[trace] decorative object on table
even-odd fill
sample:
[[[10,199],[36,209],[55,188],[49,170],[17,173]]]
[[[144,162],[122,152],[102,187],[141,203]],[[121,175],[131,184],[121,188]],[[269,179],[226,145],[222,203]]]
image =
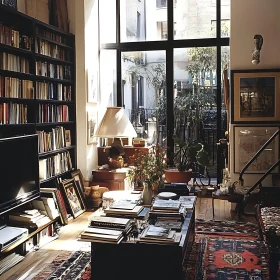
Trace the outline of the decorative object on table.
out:
[[[242,169],[249,161],[270,138],[277,130],[277,127],[266,127],[244,126],[234,126],[234,173],[239,173]],[[256,160],[247,168],[246,173],[258,173],[256,174],[264,173],[271,168],[273,164],[277,161],[279,152],[279,141],[277,136],[268,146],[266,150],[258,156]],[[273,173],[278,172],[279,168],[277,167],[271,172]]]
[[[252,124],[279,123],[280,119],[280,110],[276,109],[280,107],[280,70],[276,69],[260,69],[256,70],[231,70],[231,123],[250,123]]]
[[[175,136],[173,137],[176,148],[176,151],[174,155],[174,163],[176,168],[170,168],[165,170],[165,180],[168,182],[177,182],[188,183],[193,176],[195,176],[195,173],[201,168],[205,169],[209,162],[209,156],[207,152],[204,148],[204,145],[196,141],[182,141],[179,137]]]
[[[134,162],[134,166],[131,166],[128,172],[128,177],[130,181],[136,185],[138,182],[142,182],[144,186],[144,192],[146,192],[145,197],[149,194],[151,194],[150,190],[154,187],[155,189],[159,185],[163,184],[163,180],[162,176],[167,165],[166,162],[166,149],[159,145],[153,145],[148,151],[136,150],[135,155],[131,156],[131,161]],[[146,204],[151,204],[151,201],[148,203]]]
[[[75,180],[74,178],[70,179],[67,179],[63,181],[60,183],[64,192],[66,199],[66,200],[68,203],[69,208],[74,218],[78,217],[78,216],[84,212],[85,212],[85,208],[83,204],[82,199],[76,185]]]
[[[2,0],[2,4],[3,4],[10,7],[17,9],[17,0]]]
[[[161,199],[168,199],[166,200],[171,199],[175,199],[179,196],[175,193],[171,192],[162,192],[158,194],[157,197]]]
[[[113,138],[114,140],[112,144],[111,143],[112,146],[117,144],[123,146],[122,143],[122,138],[134,137],[138,136],[134,128],[125,112],[124,108],[122,107],[107,107],[107,109],[96,131],[95,136],[95,137],[106,138]]]
[[[263,39],[262,35],[258,34],[254,35],[254,45],[255,45],[254,49],[252,53],[252,64],[256,65],[260,63],[260,53],[263,43]]]
[[[109,189],[105,187],[101,187],[98,185],[92,185],[94,186],[90,186],[90,190],[87,192],[86,197],[87,205],[91,208],[98,208],[102,205],[102,201],[103,195],[105,192],[109,192]]]

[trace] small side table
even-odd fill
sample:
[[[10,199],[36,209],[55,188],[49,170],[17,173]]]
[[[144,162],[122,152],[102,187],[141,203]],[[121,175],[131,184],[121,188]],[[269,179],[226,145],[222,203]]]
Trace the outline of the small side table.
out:
[[[125,180],[127,176],[127,169],[125,168],[115,170],[103,169],[92,170],[92,180],[91,185],[95,184],[103,187],[107,187],[110,190],[125,190]]]

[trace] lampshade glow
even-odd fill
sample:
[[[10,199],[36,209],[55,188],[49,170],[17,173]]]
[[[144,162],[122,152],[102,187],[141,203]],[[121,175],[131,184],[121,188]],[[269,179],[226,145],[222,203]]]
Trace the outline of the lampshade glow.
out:
[[[108,138],[113,138],[117,137],[120,138],[133,137],[137,137],[137,134],[135,130],[127,116],[123,107],[107,107],[107,109],[103,118],[98,128],[97,129],[95,136],[97,137]]]

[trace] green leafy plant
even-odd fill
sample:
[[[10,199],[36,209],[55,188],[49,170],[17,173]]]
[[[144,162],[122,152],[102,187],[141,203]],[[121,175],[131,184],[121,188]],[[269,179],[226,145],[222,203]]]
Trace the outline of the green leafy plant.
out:
[[[130,161],[133,162],[133,166],[131,166],[128,172],[128,177],[130,181],[135,183],[140,182],[144,182],[149,186],[147,187],[152,187],[155,183],[159,185],[162,181],[162,176],[167,165],[166,160],[166,149],[157,144],[150,147],[148,152],[143,152],[143,150],[136,150],[136,152],[131,158],[130,156]]]
[[[173,138],[174,140],[176,152],[174,154],[174,163],[178,171],[186,171],[192,169],[193,171],[197,171],[198,166],[205,167],[209,164],[209,157],[208,152],[204,149],[204,145],[195,140],[185,142],[175,135]]]

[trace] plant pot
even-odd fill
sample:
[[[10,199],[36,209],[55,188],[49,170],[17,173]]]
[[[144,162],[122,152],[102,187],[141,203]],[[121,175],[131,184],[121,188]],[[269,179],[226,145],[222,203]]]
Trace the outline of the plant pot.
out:
[[[188,183],[192,177],[193,175],[192,171],[178,171],[178,169],[166,169],[165,172],[165,180],[170,183]]]

